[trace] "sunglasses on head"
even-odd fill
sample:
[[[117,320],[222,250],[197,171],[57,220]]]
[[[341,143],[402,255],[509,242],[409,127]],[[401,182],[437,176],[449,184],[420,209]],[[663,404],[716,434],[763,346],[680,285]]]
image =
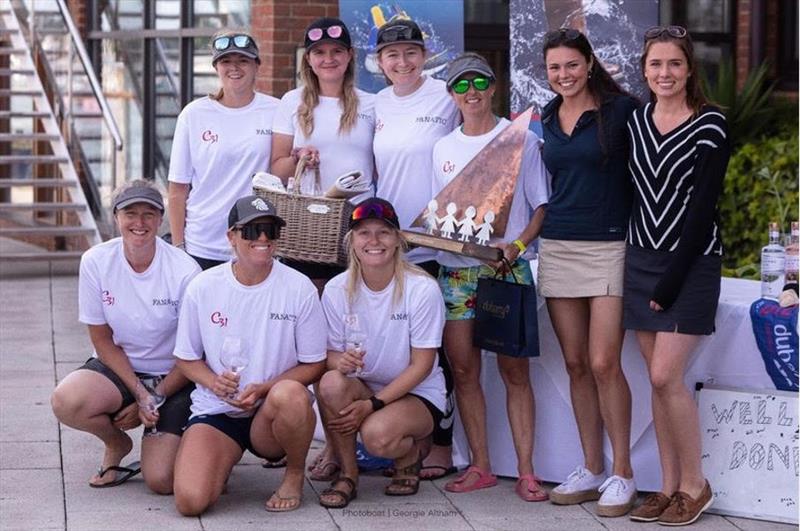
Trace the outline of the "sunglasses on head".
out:
[[[682,39],[686,37],[688,33],[684,27],[680,26],[671,26],[654,26],[645,31],[644,37],[645,41],[657,38],[666,33],[671,37],[678,39]]]
[[[227,49],[232,46],[242,49],[247,48],[251,46],[256,47],[255,43],[249,35],[239,34],[237,35],[217,37],[213,42],[214,49],[218,51],[222,51]]]
[[[391,206],[381,203],[374,202],[364,205],[360,205],[355,208],[352,213],[350,222],[351,226],[356,222],[367,219],[379,219],[387,221],[394,225],[393,220],[397,218],[397,216],[394,210]]]
[[[544,40],[546,46],[551,45],[557,42],[569,42],[578,39],[581,35],[580,31],[570,28],[561,28],[549,32],[545,35]]]
[[[380,35],[380,43],[386,43],[413,40],[421,40],[421,35],[418,35],[416,39],[414,38],[415,29],[409,26],[397,26],[384,30]]]
[[[470,85],[478,91],[484,91],[488,89],[491,83],[491,79],[483,76],[478,76],[471,79],[462,78],[455,82],[451,87],[452,91],[458,94],[464,94],[470,89]]]
[[[246,240],[253,241],[258,240],[263,232],[269,240],[277,240],[280,236],[280,228],[277,224],[266,222],[261,223],[251,223],[240,227],[236,227],[234,230],[240,231],[242,238]]]
[[[313,28],[307,31],[307,35],[308,39],[313,42],[319,41],[327,33],[328,36],[333,39],[337,39],[341,37],[344,31],[342,25],[333,25],[326,28]]]

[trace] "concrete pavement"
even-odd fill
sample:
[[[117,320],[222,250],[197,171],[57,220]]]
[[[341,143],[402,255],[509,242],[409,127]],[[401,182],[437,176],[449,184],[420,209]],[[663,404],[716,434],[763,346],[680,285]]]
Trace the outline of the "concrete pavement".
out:
[[[625,518],[607,519],[594,516],[594,503],[562,508],[546,503],[524,503],[513,493],[514,479],[502,479],[497,487],[467,494],[452,494],[444,491],[444,481],[423,482],[418,496],[406,498],[388,498],[381,493],[386,479],[378,475],[361,477],[358,499],[342,510],[327,510],[318,505],[317,497],[326,484],[306,482],[303,507],[293,513],[279,514],[264,512],[263,503],[280,482],[281,470],[263,470],[257,459],[248,454],[234,470],[226,493],[208,513],[198,518],[182,518],[174,508],[172,497],[149,493],[140,476],[119,487],[101,490],[88,488],[87,481],[100,460],[103,445],[91,436],[59,425],[50,411],[49,396],[55,384],[90,355],[91,350],[85,326],[77,322],[77,280],[75,264],[3,264],[0,279],[0,530],[125,530],[153,529],[176,530],[237,530],[241,529],[320,530],[494,530],[650,530],[665,529],[655,524],[637,524]],[[795,526],[705,514],[691,529],[702,531],[708,530],[787,531]],[[137,459],[139,442],[124,463]],[[309,456],[314,455],[321,444],[315,443]],[[132,435],[138,442],[139,429]]]

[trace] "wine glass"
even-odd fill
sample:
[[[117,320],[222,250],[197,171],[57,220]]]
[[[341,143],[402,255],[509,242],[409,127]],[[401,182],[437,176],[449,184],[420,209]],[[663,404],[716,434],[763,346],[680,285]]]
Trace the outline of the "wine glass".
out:
[[[349,314],[345,316],[345,348],[346,352],[353,353],[363,359],[365,345],[367,337],[360,325],[356,314]],[[359,377],[362,373],[362,367],[358,367],[346,375],[350,377]]]
[[[248,365],[249,360],[241,338],[236,336],[226,336],[223,341],[220,356],[220,361],[224,368],[235,375],[241,374]],[[228,397],[234,399],[235,394]]]
[[[155,388],[156,382],[152,381],[141,381],[142,384],[147,393],[147,397],[139,402],[139,406],[152,414],[156,413],[159,408],[166,402],[166,396],[158,392]],[[156,423],[146,432],[146,436],[159,436],[163,434],[157,430]]]

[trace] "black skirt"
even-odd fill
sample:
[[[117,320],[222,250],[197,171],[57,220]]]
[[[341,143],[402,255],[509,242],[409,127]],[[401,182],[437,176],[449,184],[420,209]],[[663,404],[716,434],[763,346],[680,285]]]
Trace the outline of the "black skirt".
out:
[[[715,331],[714,321],[720,293],[721,275],[721,257],[716,255],[705,255],[697,257],[689,271],[674,304],[665,311],[657,312],[650,309],[649,304],[655,287],[672,259],[672,253],[645,249],[628,244],[626,252],[623,305],[623,326],[627,329],[649,331],[665,331],[696,335],[709,335]]]

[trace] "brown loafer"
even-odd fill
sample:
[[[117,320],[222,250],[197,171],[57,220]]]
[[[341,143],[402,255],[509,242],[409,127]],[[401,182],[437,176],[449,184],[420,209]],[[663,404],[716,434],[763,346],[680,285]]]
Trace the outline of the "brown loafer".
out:
[[[713,495],[707,480],[705,485],[698,498],[694,499],[684,492],[678,491],[674,494],[669,505],[658,518],[657,520],[660,525],[671,526],[682,526],[692,524],[699,518],[702,513],[712,505],[713,501]]]
[[[630,513],[630,519],[634,521],[645,522],[652,522],[658,520],[659,517],[670,504],[671,498],[660,492],[656,492],[648,495],[639,506]]]

